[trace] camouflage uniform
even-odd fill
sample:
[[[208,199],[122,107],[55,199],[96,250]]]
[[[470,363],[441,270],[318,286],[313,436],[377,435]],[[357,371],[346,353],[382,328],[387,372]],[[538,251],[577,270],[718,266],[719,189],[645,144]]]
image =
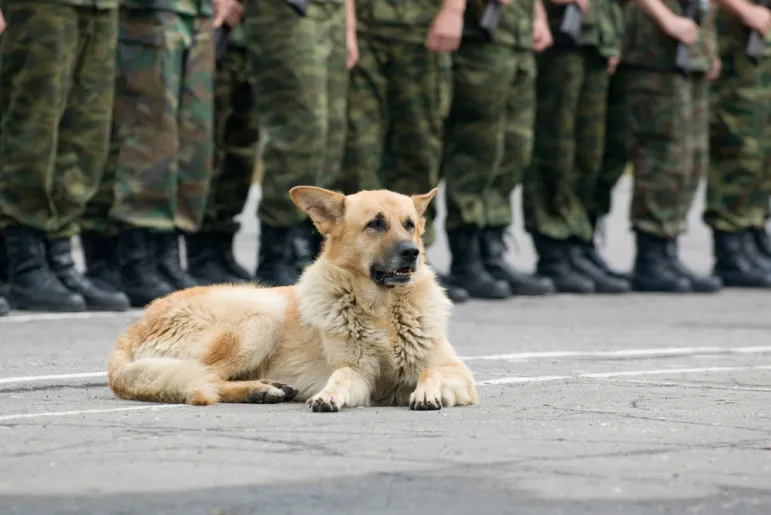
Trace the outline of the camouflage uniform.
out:
[[[358,64],[351,72],[348,99],[348,126],[340,189],[347,193],[365,189],[385,188],[409,195],[428,191],[437,185],[441,155],[442,125],[449,107],[450,55],[431,52],[424,46],[429,27],[441,6],[439,1],[423,0],[396,2],[385,0],[362,0],[357,2],[357,30],[360,59]],[[427,211],[425,244],[430,247],[435,237],[432,222],[434,210]]]
[[[258,280],[278,285],[291,284],[296,280],[298,271],[311,261],[318,251],[320,242],[305,214],[295,206],[287,191],[298,185],[332,186],[338,177],[344,145],[347,81],[348,75],[346,69],[345,6],[341,0],[322,0],[309,2],[305,16],[298,15],[285,0],[246,0],[245,5],[248,50],[257,91],[256,110],[260,119],[260,131],[266,138],[262,155],[264,174],[262,182],[262,197],[258,212],[261,225],[260,255],[257,276]]]
[[[636,4],[629,8],[621,65],[625,75],[632,164],[634,168],[634,188],[630,218],[637,235],[637,258],[635,263],[634,286],[639,291],[714,291],[720,288],[719,282],[711,278],[696,276],[682,264],[677,256],[676,237],[687,229],[687,215],[708,160],[708,80],[705,75],[712,63],[710,45],[714,45],[714,10],[710,9],[705,13],[698,41],[689,47],[690,73],[683,76],[675,67],[678,42],[669,36]],[[682,15],[683,8],[677,0],[664,0],[667,7],[676,14]]]
[[[242,212],[249,193],[256,164],[258,136],[258,119],[255,107],[255,91],[246,46],[246,40],[243,25],[239,25],[229,30],[226,53],[222,62],[217,63],[215,82],[214,138],[215,144],[213,175],[201,231],[186,236],[188,270],[201,283],[239,282],[251,279],[251,275],[237,263],[233,254],[234,237],[240,228],[235,218]]]
[[[523,207],[526,230],[532,235],[539,256],[538,273],[552,278],[559,291],[578,293],[620,293],[629,290],[628,283],[610,272],[603,263],[595,263],[592,242],[593,230],[588,211],[600,171],[604,146],[608,83],[608,58],[618,55],[620,44],[612,0],[590,0],[588,12],[582,14],[581,35],[576,43],[559,30],[566,7],[550,3],[545,5],[555,44],[537,56],[536,105],[535,136],[532,165],[527,169],[523,181]]]
[[[523,169],[529,163],[532,138],[535,66],[532,50],[533,0],[519,0],[501,9],[501,20],[491,42],[485,41],[479,22],[486,3],[476,0],[466,10],[462,43],[453,56],[452,75],[453,96],[445,127],[441,175],[446,185],[447,215],[445,223],[452,256],[450,279],[470,293],[473,298],[506,298],[512,293],[543,294],[554,289],[549,280],[529,278],[515,271],[505,260],[504,232],[512,222],[511,193],[518,183]]]
[[[0,228],[4,230],[10,280],[9,300],[14,307],[21,309],[63,311],[80,311],[86,309],[122,310],[128,308],[128,300],[118,292],[101,290],[76,271],[72,256],[71,237],[79,232],[78,221],[87,203],[99,185],[106,157],[113,96],[114,64],[117,30],[117,0],[58,0],[54,1],[6,0],[3,10],[8,25],[0,40],[0,185]]]
[[[722,62],[722,73],[711,87],[710,124],[710,165],[707,184],[707,204],[703,217],[706,224],[712,228],[715,241],[716,272],[729,286],[754,286],[771,287],[771,252],[765,227],[771,192],[771,44],[766,43],[764,57],[757,65],[752,63],[746,52],[749,31],[736,15],[722,8],[716,16],[719,55]]]

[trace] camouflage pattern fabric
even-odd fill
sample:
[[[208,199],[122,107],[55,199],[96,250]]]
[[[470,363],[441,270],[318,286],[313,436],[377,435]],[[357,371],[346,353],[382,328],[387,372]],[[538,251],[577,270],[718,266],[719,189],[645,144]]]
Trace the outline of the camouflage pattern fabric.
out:
[[[245,28],[257,95],[255,106],[260,118],[260,132],[266,139],[263,149],[264,176],[262,183],[262,197],[258,211],[259,220],[272,226],[287,227],[301,223],[307,216],[293,204],[288,192],[295,185],[330,187],[338,177],[345,139],[345,112],[348,75],[346,71],[345,8],[341,2],[311,2],[304,17],[299,16],[283,1],[246,0],[245,5]]]
[[[629,107],[628,120],[631,142],[631,161],[634,168],[634,187],[630,218],[634,229],[663,238],[672,239],[687,230],[687,217],[700,181],[706,170],[708,155],[708,107],[709,85],[704,74],[685,77],[677,73],[635,69],[628,69],[625,81]]]
[[[607,70],[607,59],[595,47],[579,47],[571,49],[552,47],[539,54],[537,60],[535,137],[532,163],[525,172],[523,183],[523,207],[526,231],[562,240],[575,237],[589,241],[593,232],[586,208],[593,194],[601,164],[605,138],[606,100],[609,77]]]
[[[158,11],[167,11],[192,16],[203,16],[208,17],[213,15],[213,4],[212,0],[120,0],[120,6],[135,9],[144,9]],[[90,1],[88,0],[72,0],[75,1]],[[70,0],[60,0],[64,2]]]
[[[235,234],[239,229],[239,225],[233,218],[241,213],[248,196],[256,163],[259,124],[256,110],[254,106],[255,92],[246,48],[231,42],[224,61],[215,74],[215,141],[214,170],[202,228],[203,231]]]
[[[348,101],[348,126],[341,180],[337,187],[345,192],[383,188],[409,195],[428,191],[438,184],[444,118],[449,110],[450,55],[430,52],[424,45],[428,28],[440,5],[421,1],[400,3],[375,0],[357,7],[357,24],[360,61],[350,74]],[[432,221],[436,213],[431,207],[426,214],[427,221],[424,243],[431,246],[435,237]]]
[[[718,50],[723,64],[721,76],[712,83],[710,110],[710,164],[707,183],[707,203],[703,218],[706,224],[718,230],[731,232],[763,227],[768,212],[769,198],[771,194],[771,56],[764,58],[757,67],[746,56],[747,30],[736,17],[722,11],[717,14]],[[766,44],[766,55],[771,48],[771,44]]]
[[[615,0],[591,0],[587,12],[582,14],[581,35],[577,45],[583,47],[592,47],[598,49],[601,55],[609,57],[618,55],[620,50],[620,35],[616,26],[617,5]],[[572,48],[577,44],[559,30],[562,22],[566,6],[553,3],[549,1],[544,1],[548,22],[554,41],[554,48]]]
[[[605,131],[605,143],[602,161],[593,192],[589,197],[587,204],[587,209],[590,216],[601,217],[610,214],[613,190],[622,176],[629,161],[629,138],[626,115],[626,86],[624,82],[626,77],[624,71],[620,69],[609,78]]]
[[[52,238],[72,236],[79,231],[77,222],[100,183],[106,157],[114,90],[115,52],[118,26],[116,9],[85,8],[62,4],[11,0],[6,2],[3,12],[8,24],[0,40],[0,187],[0,228],[18,224],[44,231]]]
[[[87,7],[99,9],[117,9],[120,0],[6,0],[8,5],[13,3],[20,4],[24,3],[25,4],[37,2],[41,3],[56,4],[81,7]]]
[[[115,114],[114,120],[117,142],[111,165],[115,170],[115,197],[110,216],[124,224],[167,231],[175,228],[188,232],[199,230],[202,221],[212,175],[213,135],[213,85],[214,53],[211,18],[207,16],[193,17],[172,12],[121,8],[120,39],[118,48]]]

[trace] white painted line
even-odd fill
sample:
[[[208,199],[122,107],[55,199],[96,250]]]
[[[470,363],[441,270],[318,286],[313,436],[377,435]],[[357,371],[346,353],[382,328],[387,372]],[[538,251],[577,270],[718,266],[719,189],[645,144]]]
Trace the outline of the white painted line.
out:
[[[18,383],[51,380],[63,380],[98,377],[106,377],[107,371],[101,372],[90,372],[84,373],[64,374],[33,376],[24,376],[16,377],[0,378],[0,384]]]
[[[479,381],[475,383],[480,386],[538,382],[545,382],[583,378],[596,379],[602,379],[618,377],[628,377],[650,375],[681,374],[700,373],[713,373],[738,371],[771,370],[771,365],[764,365],[760,366],[722,367],[683,368],[679,369],[662,369],[612,372],[602,373],[589,373],[569,375],[551,376],[528,376],[508,377]]]
[[[78,320],[83,320],[103,318],[111,318],[127,316],[138,316],[142,314],[143,310],[139,309],[133,309],[128,311],[118,312],[89,312],[67,313],[42,313],[19,315],[12,315],[4,317],[0,317],[0,324],[25,323],[43,321]]]
[[[752,347],[684,347],[662,348],[636,349],[604,351],[566,351],[532,352],[471,356],[459,358],[464,361],[521,361],[535,359],[564,358],[643,358],[704,355],[760,354],[771,353],[771,346],[756,346]]]
[[[140,406],[106,409],[80,410],[69,411],[47,412],[17,414],[0,416],[0,423],[2,422],[25,419],[48,417],[58,417],[76,415],[96,414],[146,410],[155,410],[173,408],[177,408],[187,406],[186,404],[165,404],[163,405]]]
[[[694,388],[703,389],[711,389],[735,391],[770,392],[771,388],[767,387],[740,386],[732,385],[709,384],[689,382],[650,381],[627,379],[620,379],[607,382],[617,384],[637,384],[655,387],[659,386],[668,387]]]

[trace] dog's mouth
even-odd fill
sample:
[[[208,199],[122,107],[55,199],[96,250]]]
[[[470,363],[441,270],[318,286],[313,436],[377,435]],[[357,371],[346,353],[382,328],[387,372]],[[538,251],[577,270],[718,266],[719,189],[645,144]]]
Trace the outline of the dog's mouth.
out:
[[[371,279],[380,286],[393,286],[404,285],[410,282],[411,276],[414,271],[412,267],[403,267],[393,270],[386,271],[374,266],[372,266],[370,272]]]

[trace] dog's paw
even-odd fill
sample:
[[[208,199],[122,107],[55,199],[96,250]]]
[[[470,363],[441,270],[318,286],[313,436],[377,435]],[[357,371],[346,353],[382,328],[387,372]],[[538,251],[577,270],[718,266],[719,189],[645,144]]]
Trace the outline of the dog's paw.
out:
[[[411,395],[410,398],[409,406],[411,410],[422,411],[434,411],[442,409],[441,392],[439,391],[432,391],[419,386]]]
[[[313,412],[339,412],[341,408],[340,404],[331,396],[327,394],[321,393],[309,399],[306,403],[311,408]]]
[[[295,398],[299,391],[289,385],[277,382],[266,383],[252,390],[249,398],[251,403],[262,404],[272,404],[276,403],[289,402]]]

